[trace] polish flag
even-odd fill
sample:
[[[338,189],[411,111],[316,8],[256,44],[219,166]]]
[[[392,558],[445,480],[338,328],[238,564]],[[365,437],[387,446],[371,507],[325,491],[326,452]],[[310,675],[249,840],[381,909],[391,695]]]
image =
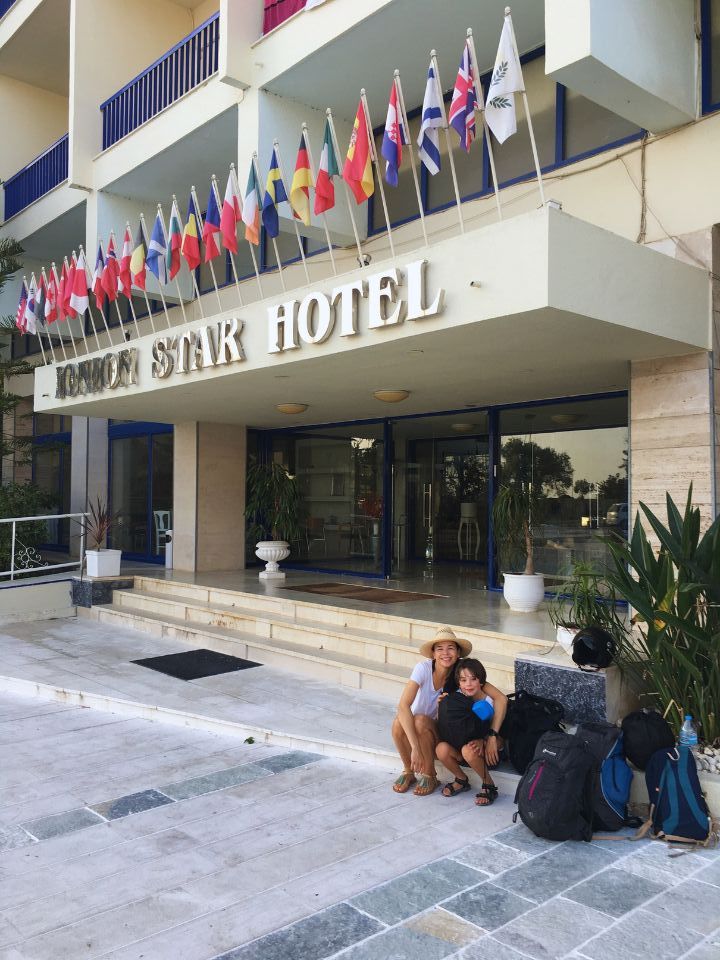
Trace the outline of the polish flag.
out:
[[[131,298],[132,280],[130,265],[133,249],[133,240],[129,225],[126,229],[123,242],[122,254],[120,260],[118,279],[118,290],[128,298]]]
[[[235,254],[238,252],[237,225],[242,219],[242,202],[235,168],[231,167],[228,178],[222,207],[220,227],[224,248]]]

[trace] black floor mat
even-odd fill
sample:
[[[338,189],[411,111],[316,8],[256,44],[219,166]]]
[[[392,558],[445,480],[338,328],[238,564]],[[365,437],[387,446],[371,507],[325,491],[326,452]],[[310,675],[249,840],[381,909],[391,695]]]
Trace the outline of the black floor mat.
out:
[[[198,649],[190,651],[131,661],[131,662],[179,679],[186,681],[262,666],[258,663],[206,649]]]

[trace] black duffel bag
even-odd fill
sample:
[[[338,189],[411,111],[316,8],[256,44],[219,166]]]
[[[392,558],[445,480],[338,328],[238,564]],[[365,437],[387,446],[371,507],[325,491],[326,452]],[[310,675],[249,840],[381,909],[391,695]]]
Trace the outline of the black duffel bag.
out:
[[[651,756],[658,751],[675,746],[675,737],[672,730],[667,722],[660,713],[654,710],[643,709],[628,714],[622,721],[622,728],[624,739],[624,749],[625,757],[637,768],[644,771]]]
[[[533,757],[537,743],[543,734],[550,731],[562,731],[561,722],[564,716],[564,708],[557,700],[541,697],[523,690],[519,690],[508,696],[508,712],[499,734],[508,741],[507,749],[509,760],[518,773],[524,774]]]

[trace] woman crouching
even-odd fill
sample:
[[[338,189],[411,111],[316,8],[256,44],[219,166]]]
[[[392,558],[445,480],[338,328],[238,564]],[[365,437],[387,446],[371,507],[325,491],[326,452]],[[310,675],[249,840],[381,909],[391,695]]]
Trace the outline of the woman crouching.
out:
[[[435,763],[435,748],[438,741],[436,720],[439,699],[443,693],[455,689],[454,671],[460,656],[467,657],[473,647],[468,640],[457,637],[451,628],[443,627],[438,630],[434,638],[420,646],[420,653],[425,659],[416,665],[402,693],[392,728],[393,739],[403,764],[403,771],[393,784],[394,792],[405,793],[415,783],[414,795],[421,796],[431,794],[438,785]]]

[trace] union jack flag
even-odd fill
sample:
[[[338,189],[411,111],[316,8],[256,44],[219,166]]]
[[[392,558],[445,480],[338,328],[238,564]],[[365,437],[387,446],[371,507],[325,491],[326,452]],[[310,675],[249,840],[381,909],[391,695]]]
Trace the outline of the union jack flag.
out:
[[[478,99],[473,75],[470,48],[466,40],[461,60],[449,110],[449,122],[458,134],[460,141],[460,145],[467,153],[476,136],[475,110],[478,104]]]

